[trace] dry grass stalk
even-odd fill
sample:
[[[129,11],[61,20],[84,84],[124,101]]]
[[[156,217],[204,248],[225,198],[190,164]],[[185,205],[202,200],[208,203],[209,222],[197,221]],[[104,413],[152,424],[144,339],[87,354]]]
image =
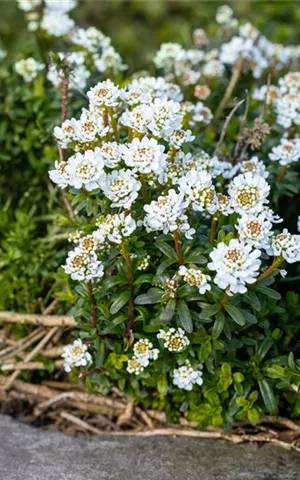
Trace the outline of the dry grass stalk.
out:
[[[40,352],[46,345],[57,331],[59,327],[55,327],[48,331],[48,332],[34,348],[24,359],[24,362],[30,362],[32,358]],[[12,385],[17,378],[20,372],[21,371],[15,371],[8,379],[2,388],[7,391]]]
[[[45,369],[45,365],[41,362],[19,362],[15,363],[8,363],[1,366],[1,370],[4,371],[19,370],[17,371],[26,370],[43,370]]]
[[[32,314],[19,314],[14,312],[8,311],[2,311],[0,314],[0,323],[5,323],[3,322],[11,323],[30,324],[35,325],[39,325],[47,327],[76,327],[76,322],[72,316],[60,315],[54,315]]]
[[[101,435],[102,431],[95,427],[90,425],[86,422],[71,414],[64,411],[60,413],[60,416],[64,419],[69,421],[80,427],[82,429],[86,431],[97,435]]]

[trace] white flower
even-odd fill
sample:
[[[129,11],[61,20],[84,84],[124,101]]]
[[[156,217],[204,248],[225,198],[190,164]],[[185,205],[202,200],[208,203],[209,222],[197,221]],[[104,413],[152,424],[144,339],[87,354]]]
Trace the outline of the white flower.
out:
[[[209,275],[205,275],[201,270],[202,269],[188,268],[183,265],[181,265],[178,272],[183,278],[185,282],[192,286],[196,286],[198,289],[200,294],[204,294],[206,291],[210,291],[211,287],[208,282],[212,279]]]
[[[279,98],[276,104],[277,123],[285,128],[290,128],[293,124],[300,125],[300,92],[296,93],[288,93]]]
[[[193,136],[191,130],[184,130],[180,129],[182,130],[178,130],[173,133],[169,140],[171,147],[172,145],[175,149],[180,150],[182,147],[184,143],[191,142],[195,139],[195,138],[194,134]]]
[[[41,28],[45,30],[48,34],[56,37],[60,37],[65,35],[70,32],[73,28],[75,24],[74,20],[72,19],[66,14],[62,12],[57,13],[57,12],[47,9],[46,9],[43,17],[41,23]]]
[[[222,215],[227,216],[234,212],[234,209],[231,203],[230,198],[226,195],[220,194],[222,193],[217,193],[217,211],[221,213]]]
[[[202,72],[205,77],[211,78],[220,77],[224,74],[225,68],[223,64],[220,60],[216,59],[210,59],[205,63],[203,67]]]
[[[196,123],[201,123],[208,124],[212,121],[213,115],[210,109],[205,106],[202,102],[197,102],[193,107],[193,114],[191,119],[188,123],[192,126],[195,126]]]
[[[272,224],[270,220],[266,218],[267,217],[262,212],[259,216],[245,214],[240,218],[238,219],[236,228],[237,228],[239,234],[240,240],[246,244],[253,246],[257,248],[267,248],[270,244],[271,239],[272,235]]]
[[[138,375],[144,371],[144,367],[148,366],[149,364],[149,360],[145,361],[145,359],[137,358],[134,356],[133,358],[128,360],[127,369],[128,373]]]
[[[103,142],[100,148],[100,152],[102,157],[104,161],[105,166],[111,169],[116,168],[118,164],[120,161],[121,157],[119,145],[117,142]]]
[[[62,123],[61,127],[56,126],[54,129],[54,135],[55,137],[63,148],[67,148],[68,145],[73,141],[78,140],[75,131],[76,120],[73,117],[71,120],[67,120]]]
[[[289,263],[294,263],[300,261],[300,235],[294,235],[289,233],[287,229],[283,229],[282,233],[279,234],[273,237],[271,246],[267,251],[268,255],[281,256]]]
[[[167,155],[163,153],[165,149],[165,147],[159,144],[155,139],[144,137],[141,140],[134,138],[131,143],[120,145],[121,156],[127,166],[133,168],[136,172],[144,174],[152,172],[158,174],[163,171],[166,161]]]
[[[119,119],[119,122],[123,125],[128,127],[135,131],[142,133],[147,133],[147,128],[151,120],[152,111],[148,104],[142,104],[135,107],[131,110],[127,110],[123,113]]]
[[[208,263],[208,268],[213,271],[216,271],[216,275],[213,281],[222,289],[226,289],[228,296],[237,293],[246,293],[247,289],[245,285],[254,283],[259,273],[261,262],[259,259],[261,252],[256,249],[252,250],[252,246],[244,244],[233,238],[228,245],[222,242],[217,245],[210,254],[212,262]]]
[[[143,360],[155,360],[157,359],[159,354],[159,350],[157,349],[153,349],[153,345],[149,340],[145,338],[146,339],[141,339],[137,342],[134,344],[133,349],[134,355],[142,364]]]
[[[26,58],[28,59],[23,59],[16,62],[15,65],[15,69],[18,74],[21,75],[26,82],[30,82],[37,77],[38,73],[42,70],[43,70],[45,66],[42,62],[37,62],[34,58],[30,57]]]
[[[66,264],[62,266],[66,273],[70,275],[73,280],[86,281],[91,280],[95,278],[100,278],[104,275],[104,270],[102,262],[97,259],[97,255],[93,252],[88,252],[84,251],[77,246],[74,250],[69,252],[67,257]]]
[[[279,79],[279,87],[281,92],[284,93],[300,93],[300,71],[295,71],[297,72],[291,72],[287,73],[284,77]]]
[[[100,57],[97,53],[93,57],[94,63],[97,70],[102,73],[108,70],[112,70],[115,74],[120,71],[124,70],[128,67],[122,63],[122,59],[119,53],[115,50],[113,46],[107,46],[102,52]]]
[[[193,40],[195,44],[195,45],[200,46],[206,45],[208,42],[207,34],[206,34],[205,30],[201,28],[198,28],[193,31]]]
[[[197,369],[192,368],[190,363],[188,360],[185,365],[178,368],[173,371],[173,384],[177,386],[178,388],[190,391],[192,390],[194,385],[199,385],[200,387],[203,383],[202,374],[203,376],[202,369],[202,365],[199,365]]]
[[[173,134],[175,130],[179,130],[181,127],[183,116],[181,112],[181,108],[179,103],[171,100],[163,100],[156,98],[151,106],[150,121],[148,125],[148,128],[154,136],[161,137],[167,139]]]
[[[18,6],[20,9],[26,12],[29,12],[33,10],[39,6],[42,2],[42,0],[17,0]]]
[[[177,57],[181,54],[183,50],[181,46],[177,43],[162,43],[159,50],[156,54],[153,60],[155,65],[158,69],[164,69],[167,73],[171,70]]]
[[[157,334],[157,338],[164,340],[164,347],[170,351],[175,353],[183,351],[190,343],[186,335],[184,330],[180,328],[176,329],[173,327],[166,331],[162,330]]]
[[[151,103],[152,97],[151,93],[140,87],[139,84],[135,84],[133,81],[132,84],[130,84],[125,88],[120,91],[120,96],[123,101],[128,105],[131,106],[135,106],[139,104],[146,104]]]
[[[124,237],[128,237],[135,231],[136,227],[136,223],[130,214],[127,215],[123,212],[119,214],[110,215],[110,214],[105,217],[99,219],[96,223],[98,230],[94,231],[93,235],[102,245],[107,240],[113,243],[120,244]]]
[[[259,88],[254,90],[253,95],[253,99],[261,101],[265,101],[269,105],[275,105],[277,101],[280,96],[280,92],[278,88],[276,86],[272,85],[264,85]]]
[[[106,80],[98,83],[86,93],[89,99],[91,107],[104,107],[106,108],[115,107],[119,104],[120,98],[120,91],[118,87],[110,80]]]
[[[145,205],[144,208],[146,215],[144,219],[144,225],[147,231],[150,232],[163,231],[164,234],[171,233],[178,229],[185,233],[186,238],[190,238],[196,231],[190,228],[187,217],[184,213],[185,209],[188,205],[188,202],[184,201],[183,195],[178,195],[172,188],[166,196],[160,196],[157,201],[152,201],[149,205]]]
[[[45,3],[47,10],[55,12],[58,14],[62,13],[66,13],[75,8],[77,4],[77,0],[45,0]]]
[[[111,41],[109,37],[106,36],[100,31],[94,27],[90,27],[86,29],[80,28],[75,29],[71,35],[71,41],[75,44],[80,46],[88,50],[93,53],[97,52],[99,48],[103,49],[109,47]]]
[[[228,189],[228,193],[232,203],[236,211],[241,214],[246,213],[257,213],[263,210],[265,204],[268,203],[268,198],[270,187],[264,179],[257,175],[252,175],[250,172],[236,176],[231,182]]]
[[[68,174],[66,169],[67,165],[67,162],[62,161],[60,162],[56,161],[55,164],[55,169],[49,171],[49,176],[51,180],[61,188],[64,188],[68,186],[69,182],[69,174]]]
[[[191,205],[192,210],[201,212],[206,210],[213,214],[216,210],[217,204],[217,199],[216,195],[215,188],[212,184],[212,179],[211,175],[204,170],[201,171],[191,170],[184,176],[178,181],[180,194],[181,192]]]
[[[255,156],[248,160],[245,160],[238,164],[241,172],[245,173],[249,172],[263,178],[267,178],[269,176],[269,172],[267,172],[266,167],[262,161],[258,159],[259,158]]]
[[[286,166],[294,162],[298,162],[300,158],[300,138],[290,140],[282,138],[279,146],[273,147],[272,151],[269,155],[270,160],[274,161],[278,161],[281,166]]]
[[[183,97],[179,85],[167,81],[162,77],[154,77],[148,76],[133,79],[131,83],[127,87],[129,91],[131,90],[136,91],[137,89],[143,91],[144,95],[147,95],[147,100],[142,100],[138,103],[149,103],[148,96],[149,94],[152,99],[157,98],[168,100],[172,100],[178,102],[182,101]]]
[[[89,366],[92,362],[92,358],[90,354],[87,350],[87,346],[83,344],[80,339],[76,339],[72,344],[67,345],[63,347],[63,352],[62,356],[64,359],[64,364],[63,366],[65,371],[69,373],[73,367],[84,367]]]
[[[121,169],[120,171],[114,170],[106,176],[102,181],[100,186],[106,197],[112,202],[111,207],[122,207],[126,209],[130,208],[132,204],[138,196],[138,192],[141,188],[141,184],[130,170]]]
[[[216,19],[217,23],[222,24],[228,24],[232,19],[233,15],[233,11],[230,6],[226,5],[221,5],[223,6],[218,7],[216,14]]]
[[[97,146],[95,150],[86,150],[83,154],[77,153],[68,159],[66,170],[69,176],[69,185],[79,189],[83,187],[88,191],[91,191],[99,188],[99,184],[104,174],[104,169],[103,171],[104,163],[99,149]]]
[[[83,109],[80,119],[76,121],[72,124],[75,128],[75,135],[78,142],[85,143],[95,141],[98,137],[102,137],[106,136],[109,131],[109,127],[104,125],[103,116],[93,112]]]
[[[86,89],[87,81],[90,76],[90,71],[85,67],[86,56],[84,52],[74,52],[66,54],[62,52],[57,53],[62,61],[70,66],[71,72],[69,78],[69,83],[70,89]],[[54,64],[51,64],[48,70],[47,78],[57,89],[60,85],[62,80],[61,70]]]
[[[96,239],[94,235],[87,235],[85,236],[80,238],[78,246],[83,252],[91,253],[96,251],[99,246],[99,242]]]

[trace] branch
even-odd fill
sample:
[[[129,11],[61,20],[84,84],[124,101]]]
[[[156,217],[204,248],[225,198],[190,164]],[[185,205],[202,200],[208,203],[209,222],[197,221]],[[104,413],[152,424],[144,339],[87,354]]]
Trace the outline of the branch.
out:
[[[223,143],[226,133],[227,129],[232,118],[234,114],[240,106],[241,105],[243,104],[245,100],[243,99],[236,104],[227,117],[222,130],[220,137],[214,152],[213,155],[214,157],[215,155],[217,156],[219,152],[221,144]]]
[[[61,315],[53,315],[31,314],[21,314],[9,311],[2,311],[0,314],[0,324],[5,322],[10,323],[30,324],[35,325],[41,325],[47,327],[76,327],[75,319],[71,316]]]
[[[241,74],[244,61],[243,57],[239,58],[236,64],[233,69],[231,78],[228,85],[223,97],[216,111],[215,116],[215,120],[218,120],[222,114],[223,111],[226,107],[230,99]]]

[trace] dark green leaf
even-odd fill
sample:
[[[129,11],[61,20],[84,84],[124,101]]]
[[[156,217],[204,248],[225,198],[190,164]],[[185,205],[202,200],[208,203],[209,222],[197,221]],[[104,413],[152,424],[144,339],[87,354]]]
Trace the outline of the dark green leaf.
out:
[[[121,292],[114,300],[110,308],[110,313],[112,314],[116,314],[128,301],[130,297],[130,292],[128,291],[124,291],[126,292]]]
[[[193,324],[190,312],[188,307],[185,301],[183,300],[179,300],[177,308],[177,310],[181,326],[185,329],[184,330],[190,333],[193,331]]]
[[[223,312],[220,311],[216,316],[216,319],[213,326],[212,333],[212,338],[215,339],[219,337],[223,330],[224,326],[225,317],[223,313]]]
[[[161,300],[163,295],[163,291],[159,289],[149,289],[148,293],[140,295],[135,298],[135,304],[139,305],[143,305],[159,303]]]
[[[224,307],[227,312],[236,323],[242,326],[245,325],[245,319],[241,310],[234,306],[230,305],[225,305],[225,307]]]
[[[260,392],[262,396],[265,406],[268,412],[272,415],[277,415],[278,411],[278,408],[275,396],[269,383],[266,379],[263,379],[258,381]]]

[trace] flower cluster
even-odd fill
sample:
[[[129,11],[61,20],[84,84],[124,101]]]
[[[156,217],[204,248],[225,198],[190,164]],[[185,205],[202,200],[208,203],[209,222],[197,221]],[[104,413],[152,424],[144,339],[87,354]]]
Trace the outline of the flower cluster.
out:
[[[173,384],[177,386],[178,388],[190,391],[192,390],[194,385],[198,385],[201,386],[203,383],[203,379],[202,377],[203,373],[201,369],[203,365],[199,365],[195,370],[191,365],[189,361],[187,361],[186,364],[173,371]]]
[[[190,342],[186,335],[184,330],[181,328],[176,329],[172,327],[166,331],[162,330],[157,334],[157,338],[163,340],[164,349],[165,348],[171,352],[177,353],[182,351],[188,346]]]
[[[67,345],[63,348],[63,352],[62,356],[64,360],[64,370],[70,373],[73,367],[85,367],[89,366],[92,362],[92,358],[90,354],[87,350],[87,346],[79,339],[77,339],[71,344]]]
[[[148,366],[151,360],[157,360],[159,354],[159,350],[153,348],[153,344],[147,339],[141,339],[133,345],[133,350],[134,354],[132,358],[128,360],[127,370],[129,373],[133,373],[138,376],[144,369],[144,368]]]
[[[69,67],[69,85],[72,90],[82,90],[86,88],[88,80],[93,72],[116,74],[127,68],[123,63],[121,57],[111,44],[111,40],[100,31],[93,27],[85,29],[76,26],[74,21],[69,14],[77,5],[77,0],[18,0],[18,7],[24,11],[29,31],[42,31],[43,35],[64,40],[66,44],[64,52],[56,52],[60,62],[54,61],[50,65],[47,74],[47,79],[57,88],[62,82],[62,70],[60,64],[64,63],[64,68]],[[29,57],[21,61],[16,62],[15,69],[28,82],[35,78],[39,70],[44,69],[44,65]]]
[[[36,78],[40,71],[44,69],[45,65],[41,62],[37,62],[34,58],[30,57],[28,57],[28,58],[20,60],[15,63],[15,69],[18,74],[23,77],[23,78],[26,82],[30,82]]]

